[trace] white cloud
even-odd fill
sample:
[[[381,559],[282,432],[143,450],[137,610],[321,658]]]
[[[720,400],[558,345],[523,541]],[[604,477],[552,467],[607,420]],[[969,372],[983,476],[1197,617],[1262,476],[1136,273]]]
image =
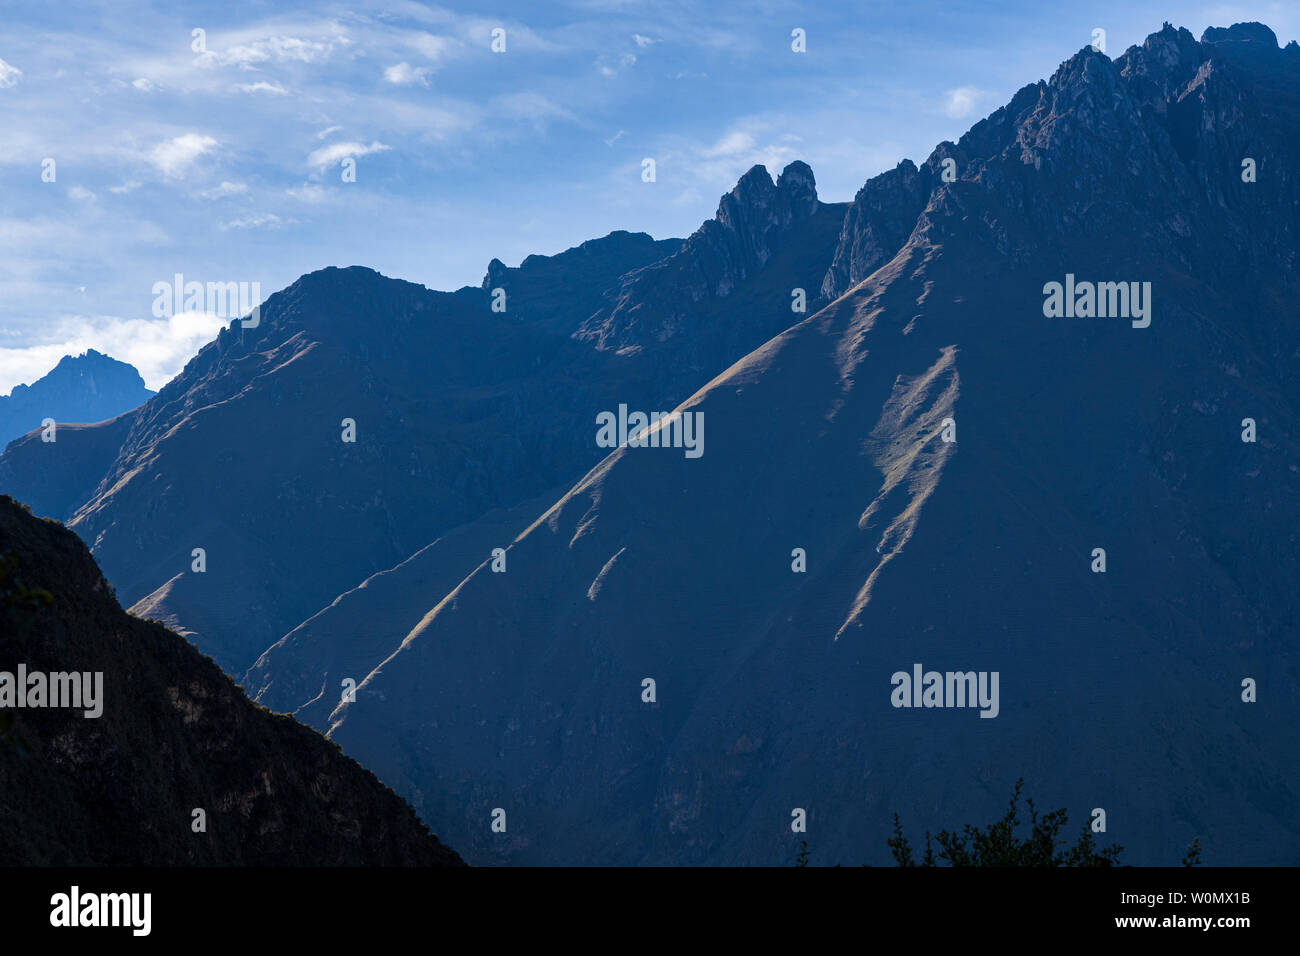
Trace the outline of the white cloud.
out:
[[[96,197],[93,192],[81,186],[77,185],[69,188],[68,195],[73,199],[80,201],[93,201]]]
[[[155,92],[158,88],[152,81],[147,78],[141,77],[134,80],[131,85],[135,88],[144,92]]]
[[[16,384],[29,384],[49,372],[64,355],[79,355],[91,348],[136,366],[150,389],[159,389],[178,373],[199,348],[211,340],[230,320],[203,313],[187,312],[161,319],[136,319],[106,316],[66,316],[56,320],[43,342],[15,348],[0,348],[0,394],[8,394]]]
[[[981,95],[979,90],[973,87],[965,86],[946,91],[944,95],[944,111],[950,118],[959,119],[967,117],[974,111]]]
[[[194,133],[188,133],[159,144],[149,153],[149,160],[165,175],[170,177],[178,175],[194,163],[197,159],[217,146],[218,142],[211,137]]]
[[[405,36],[406,42],[428,60],[436,62],[444,58],[461,44],[449,37],[437,36],[424,32],[415,32]]]
[[[317,133],[315,137],[319,140],[323,140],[334,133],[343,130],[342,126],[334,125],[336,126],[331,126]]]
[[[210,199],[216,199],[238,194],[245,192],[248,188],[246,184],[223,181],[217,186],[202,191],[198,194],[203,198]]]
[[[238,229],[251,229],[265,227],[273,228],[285,223],[280,217],[274,214],[267,214],[259,216],[237,219],[224,223],[219,227],[223,230]],[[290,224],[297,220],[289,220]]]
[[[130,193],[142,185],[139,181],[131,180],[116,186],[109,187],[109,192],[120,195]]]
[[[656,41],[651,38],[639,34],[633,33],[633,39],[639,48],[644,48],[649,46]]]
[[[250,93],[266,92],[276,95],[287,95],[289,91],[278,82],[259,81],[249,84],[236,84],[235,89],[241,92]]]
[[[742,131],[733,131],[725,135],[712,146],[703,150],[703,155],[710,158],[733,156],[753,149],[755,145],[755,139],[750,133]]]
[[[321,185],[305,183],[300,186],[287,189],[286,194],[295,199],[305,202],[314,204],[322,202],[327,198],[327,192]]]
[[[765,115],[744,118],[711,143],[677,142],[659,152],[661,170],[670,165],[682,171],[682,175],[706,195],[716,189],[728,190],[742,174],[755,165],[763,165],[774,179],[791,160],[805,157],[805,149],[800,137],[787,131],[797,125],[778,115]],[[683,192],[678,201],[683,205],[691,203],[694,198]]]
[[[391,150],[390,146],[375,141],[368,146],[358,142],[342,142],[323,147],[312,152],[308,157],[308,164],[322,169],[327,166],[334,165],[346,158],[357,158],[375,153]]]
[[[384,76],[387,82],[397,85],[413,85],[417,84],[428,86],[428,76],[429,70],[425,68],[413,68],[408,62],[401,62],[384,70]]]
[[[0,88],[12,87],[18,83],[23,74],[21,70],[13,66],[0,58]]]
[[[597,58],[595,65],[598,71],[604,76],[613,77],[623,70],[633,65],[638,61],[636,55],[629,52],[616,57],[611,55],[603,55]]]
[[[335,49],[350,45],[351,39],[341,31],[338,35],[322,40],[290,36],[271,36],[233,45],[223,50],[210,50],[197,57],[201,63],[246,68],[252,68],[264,63],[293,61],[310,64],[327,59]]]

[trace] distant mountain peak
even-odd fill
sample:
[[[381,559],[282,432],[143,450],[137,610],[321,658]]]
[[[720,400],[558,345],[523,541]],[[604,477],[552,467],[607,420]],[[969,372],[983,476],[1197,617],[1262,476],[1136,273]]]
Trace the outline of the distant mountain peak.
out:
[[[143,379],[135,367],[91,348],[77,355],[66,355],[46,374],[30,384],[17,384],[8,396],[0,396],[0,446],[38,427],[48,418],[60,423],[90,423],[110,419],[140,405],[155,393],[147,388]]]

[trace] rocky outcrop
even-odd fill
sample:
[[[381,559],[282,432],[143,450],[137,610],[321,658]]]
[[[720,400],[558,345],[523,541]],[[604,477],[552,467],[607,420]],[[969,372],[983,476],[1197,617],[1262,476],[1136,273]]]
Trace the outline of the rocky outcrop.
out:
[[[936,177],[928,165],[919,169],[909,160],[904,160],[895,168],[871,179],[858,192],[845,217],[838,246],[821,286],[821,294],[827,299],[834,299],[865,278],[894,256],[905,244],[929,198]]]
[[[745,281],[757,275],[800,227],[824,207],[818,200],[813,173],[806,163],[799,161],[789,164],[774,183],[764,166],[753,166],[721,200],[715,218],[704,222],[675,255],[624,276],[615,303],[584,322],[576,337],[592,342],[600,349],[643,347],[690,331],[690,320],[714,302],[731,296]]]

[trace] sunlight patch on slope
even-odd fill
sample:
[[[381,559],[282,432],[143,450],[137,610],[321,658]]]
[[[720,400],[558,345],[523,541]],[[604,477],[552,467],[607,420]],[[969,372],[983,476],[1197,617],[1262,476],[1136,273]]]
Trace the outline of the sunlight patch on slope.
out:
[[[836,640],[855,623],[870,600],[877,580],[884,567],[901,553],[914,532],[924,504],[938,484],[944,466],[955,449],[956,442],[944,442],[941,438],[943,420],[952,416],[959,390],[959,378],[955,367],[956,347],[943,348],[940,357],[922,376],[899,376],[865,445],[867,453],[885,478],[880,491],[859,519],[858,528],[866,533],[886,522],[875,550],[882,556],[855,597],[847,617],[836,632]]]

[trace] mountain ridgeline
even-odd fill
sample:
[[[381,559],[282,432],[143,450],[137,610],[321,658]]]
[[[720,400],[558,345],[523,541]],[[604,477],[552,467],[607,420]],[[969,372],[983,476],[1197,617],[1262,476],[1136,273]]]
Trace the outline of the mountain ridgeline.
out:
[[[1295,649],[1300,505],[1300,271],[1300,48],[1256,23],[1193,34],[1169,25],[1114,60],[1087,47],[918,165],[907,160],[867,182],[850,204],[822,203],[809,166],[749,170],[700,229],[683,241],[620,232],[512,269],[494,259],[482,286],[442,294],[356,267],[315,272],[268,299],[255,330],[233,322],[154,398],[117,420],[60,434],[63,471],[37,442],[14,443],[0,458],[1,490],[44,507],[85,539],[124,603],[183,632],[264,704],[323,729],[476,863],[786,863],[799,849],[791,812],[805,812],[810,842],[845,860],[888,846],[890,812],[903,806],[920,829],[998,811],[1006,781],[1024,776],[1045,801],[1080,815],[1100,807],[1128,863],[1165,863],[1201,836],[1209,863],[1292,863],[1300,849],[1300,670]],[[622,407],[687,413],[706,423],[704,452],[597,445],[597,415]],[[995,699],[979,710],[929,686],[929,672],[977,675]],[[487,826],[497,807],[510,819],[505,833]]]

